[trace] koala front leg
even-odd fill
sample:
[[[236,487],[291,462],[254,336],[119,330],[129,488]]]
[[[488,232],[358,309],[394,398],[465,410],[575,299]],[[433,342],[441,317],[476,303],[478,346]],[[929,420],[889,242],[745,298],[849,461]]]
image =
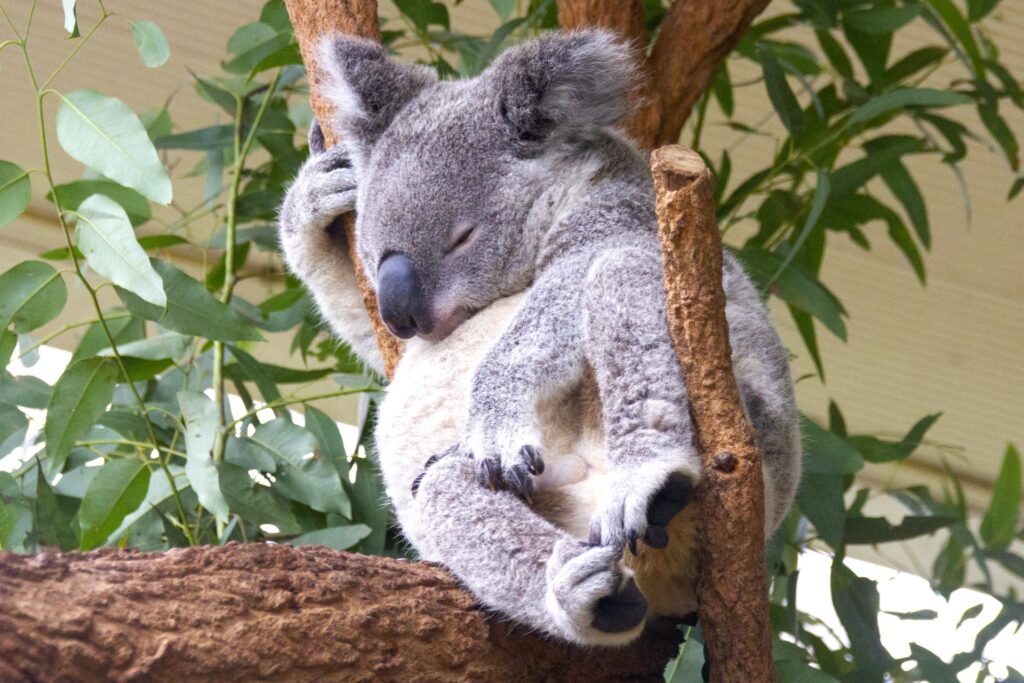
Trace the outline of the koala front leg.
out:
[[[359,289],[353,264],[349,256],[347,241],[338,218],[354,209],[356,200],[356,178],[347,152],[341,145],[325,151],[319,125],[314,121],[310,131],[310,157],[302,167],[286,195],[279,216],[279,236],[283,254],[288,267],[307,285],[321,311],[336,334],[347,342],[358,356],[379,372],[383,372],[383,362]]]
[[[635,554],[638,538],[655,548],[664,548],[668,542],[667,523],[691,501],[693,487],[700,478],[701,465],[683,377],[669,334],[662,281],[662,265],[656,243],[645,244],[605,251],[595,260],[586,278],[584,312],[585,348],[599,385],[612,483],[591,526],[591,541],[612,544],[626,540]]]
[[[564,391],[580,380],[584,367],[581,308],[583,300],[578,284],[586,274],[587,260],[576,256],[547,269],[529,291],[508,328],[485,355],[473,376],[464,447],[477,463],[479,481],[485,487],[496,490],[508,489],[529,502],[534,488],[533,477],[543,471],[540,429],[537,422],[537,399]]]
[[[621,564],[622,547],[589,546],[544,520],[510,492],[491,491],[477,486],[474,462],[456,453],[436,460],[419,481],[415,503],[419,516],[416,543],[426,559],[443,563],[487,607],[529,627],[583,645],[624,645],[637,637],[642,630],[648,606],[630,571]]]

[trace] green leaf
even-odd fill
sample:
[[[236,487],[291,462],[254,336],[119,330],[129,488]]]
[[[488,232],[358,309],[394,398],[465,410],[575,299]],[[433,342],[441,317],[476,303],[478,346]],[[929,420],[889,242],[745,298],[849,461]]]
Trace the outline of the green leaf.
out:
[[[127,214],[133,226],[137,226],[149,220],[151,216],[150,206],[148,200],[136,191],[109,180],[81,180],[54,187],[54,192],[48,193],[48,198],[54,202],[54,194],[62,210],[77,210],[83,201],[96,194],[105,195],[119,204]]]
[[[63,551],[75,550],[79,545],[77,535],[66,514],[60,505],[52,488],[42,470],[41,464],[37,458],[33,472],[35,483],[36,514],[35,521],[38,540],[43,544],[49,546],[57,546]]]
[[[228,42],[228,49],[237,56],[222,65],[224,69],[230,73],[241,74],[247,74],[251,72],[263,61],[289,45],[293,38],[287,31],[277,32],[273,27],[259,22],[240,27]]]
[[[814,525],[822,539],[838,552],[843,549],[843,537],[846,512],[843,503],[843,486],[841,477],[838,475],[807,472],[802,477],[801,483],[798,489],[796,501],[800,510]]]
[[[958,621],[956,626],[957,630],[963,623],[980,615],[984,607],[984,603],[979,603],[965,610]]]
[[[921,6],[916,4],[908,4],[900,6],[884,6],[844,13],[843,18],[844,25],[857,31],[868,34],[890,34],[901,28],[919,15],[921,11]]]
[[[311,545],[323,545],[338,550],[345,550],[351,548],[371,533],[370,527],[360,524],[332,527],[306,533],[289,541],[292,546]]]
[[[931,534],[938,530],[959,522],[959,518],[944,516],[924,516],[906,515],[899,524],[894,525],[884,518],[878,517],[850,517],[846,518],[844,539],[847,544],[877,544],[910,539]]]
[[[515,9],[515,0],[490,0],[491,5],[503,22],[508,20]]]
[[[52,392],[52,388],[42,380],[36,377],[28,375],[18,377],[5,373],[0,379],[0,404],[43,410],[48,405]]]
[[[787,81],[784,73],[773,52],[766,45],[759,45],[757,49],[757,57],[761,63],[768,95],[773,106],[783,124],[792,135],[798,134],[803,126],[803,112]]]
[[[431,25],[440,26],[446,30],[450,30],[450,23],[448,11],[443,4],[429,0],[394,0],[395,6],[412,21],[419,33],[425,33]]]
[[[821,47],[832,65],[840,75],[848,79],[852,79],[854,74],[852,65],[844,49],[828,30],[818,30],[815,33]]]
[[[290,499],[301,502],[316,510],[323,512],[335,512],[351,517],[351,506],[334,465],[317,452],[317,441],[309,431],[281,417],[256,428],[250,440],[266,450],[276,462],[274,489]]]
[[[151,69],[161,66],[167,62],[170,56],[170,49],[167,41],[162,31],[158,25],[150,21],[134,21],[130,21],[133,40],[138,50],[143,64]]]
[[[124,458],[107,461],[91,481],[82,500],[78,515],[81,531],[80,550],[90,550],[103,544],[128,514],[138,509],[145,498],[150,480],[150,471],[147,465],[135,459]]]
[[[980,535],[986,550],[1001,551],[1007,550],[1012,542],[1020,523],[1021,491],[1021,461],[1019,453],[1014,445],[1010,443],[1006,450],[1000,472],[995,482],[989,507],[980,525]]]
[[[846,632],[856,656],[856,675],[848,680],[882,682],[884,673],[893,666],[892,658],[881,642],[877,616],[880,610],[880,601],[876,582],[858,576],[843,564],[842,559],[837,557],[833,560],[831,576],[831,592],[833,605]]]
[[[13,324],[13,331],[18,334],[27,333],[58,317],[67,300],[67,290],[59,272],[47,264],[39,261],[23,261],[0,276],[0,329],[6,329]]]
[[[999,115],[995,104],[990,105],[980,104],[978,108],[979,117],[1003,151],[1012,170],[1018,171],[1020,167],[1019,158],[1019,146],[1016,138],[1004,118]]]
[[[306,422],[306,428],[314,435],[319,447],[319,453],[334,464],[344,487],[348,490],[350,477],[349,463],[339,429],[336,422],[319,409],[307,404],[304,411]]]
[[[119,371],[116,362],[110,358],[90,358],[76,362],[70,366],[56,382],[47,409],[48,418],[44,426],[49,472],[60,472],[72,447],[96,422],[105,411],[112,398]]]
[[[185,470],[189,482],[203,507],[213,514],[220,523],[226,524],[229,513],[229,507],[221,488],[217,467],[212,458],[212,451],[217,430],[217,406],[204,394],[194,391],[185,391],[178,394],[178,399],[186,427],[186,446],[187,458]]]
[[[926,249],[930,248],[931,240],[930,229],[926,206],[922,195],[912,176],[903,164],[897,160],[893,160],[883,166],[881,170],[881,176],[886,184],[903,207],[912,224],[919,239]]]
[[[22,494],[15,479],[8,472],[0,472],[0,550],[11,552],[25,551],[24,542],[32,528],[33,518],[30,501]]]
[[[196,89],[200,96],[219,106],[223,111],[233,117],[236,115],[239,96],[227,89],[222,87],[216,82],[193,75],[196,81]]]
[[[805,471],[821,474],[834,474],[845,475],[858,473],[865,466],[865,460],[859,451],[845,439],[822,428],[805,416],[800,415],[800,425],[805,454]]]
[[[161,277],[167,298],[166,308],[159,307],[144,301],[133,293],[118,287],[117,292],[126,306],[135,316],[156,322],[162,326],[182,334],[224,341],[260,341],[263,337],[239,316],[233,309],[214,298],[202,284],[166,262],[152,259],[152,266]]]
[[[28,174],[16,164],[5,161],[0,161],[0,227],[5,226],[22,214],[28,206],[31,199],[31,184]]]
[[[253,470],[272,473],[276,471],[276,462],[267,450],[247,437],[231,437],[227,440],[224,460],[247,470]]]
[[[149,360],[175,360],[180,358],[189,350],[191,343],[191,338],[174,333],[165,333],[153,337],[130,342],[118,345],[120,355]],[[96,353],[101,356],[113,356],[113,350],[108,347]]]
[[[1000,0],[967,0],[968,12],[968,20],[974,24],[986,16],[999,4]]]
[[[770,291],[795,307],[812,315],[820,321],[841,340],[846,341],[847,333],[843,318],[847,313],[836,297],[821,283],[796,263],[793,263],[779,274]],[[784,260],[779,255],[754,247],[745,247],[741,250],[735,252],[747,272],[764,290],[764,286],[776,272],[778,274]]]
[[[76,245],[93,269],[118,286],[132,292],[153,305],[162,307],[168,304],[161,278],[153,268],[145,252],[139,244],[125,211],[119,204],[104,195],[97,194],[87,199],[78,208],[79,219],[76,229]]]
[[[229,124],[222,124],[178,134],[167,135],[157,138],[154,144],[158,149],[175,149],[208,150],[229,148],[233,145],[234,135],[234,126]]]
[[[830,191],[830,183],[828,170],[819,168],[817,172],[816,185],[811,205],[803,225],[795,240],[791,240],[791,244],[783,262],[767,284],[768,289],[791,263],[803,246],[811,232],[817,224],[825,207]]]
[[[946,107],[970,103],[974,101],[972,97],[963,93],[927,88],[900,88],[871,99],[855,111],[849,120],[850,124],[864,123],[884,114],[909,107],[924,107],[933,108]]]
[[[169,204],[172,198],[171,182],[142,123],[133,111],[118,99],[104,96],[92,90],[78,90],[61,96],[62,102],[57,114],[57,137],[64,150],[78,161],[121,184],[139,191],[143,195],[160,204]]]
[[[64,17],[64,26],[69,38],[77,38],[80,36],[77,19],[76,0],[62,0],[62,5]]]
[[[302,534],[302,527],[291,510],[288,501],[268,487],[255,482],[245,469],[231,463],[223,462],[218,465],[221,489],[232,511],[248,522],[258,524],[275,524],[282,535]]]
[[[885,463],[904,459],[910,456],[920,446],[925,434],[941,416],[941,412],[923,417],[918,421],[901,441],[897,442],[882,440],[872,436],[864,435],[857,435],[847,438],[848,442],[855,446],[867,461],[874,463]]]
[[[816,331],[812,317],[806,312],[791,305],[786,305],[808,352],[815,366],[818,375],[823,381],[825,377],[822,358],[818,344]]]
[[[982,79],[985,72],[984,65],[979,48],[970,27],[951,0],[925,0],[935,14],[939,17],[960,44],[967,56],[977,78]]]

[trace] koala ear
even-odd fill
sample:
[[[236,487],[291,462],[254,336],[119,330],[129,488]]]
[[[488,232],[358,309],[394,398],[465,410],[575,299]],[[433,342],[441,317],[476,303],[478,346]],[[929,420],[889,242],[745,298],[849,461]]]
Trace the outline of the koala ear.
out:
[[[493,80],[497,87],[500,115],[509,125],[514,135],[527,142],[541,141],[560,130],[577,130],[615,125],[630,112],[630,97],[639,80],[638,73],[630,47],[611,33],[596,29],[576,32],[552,34],[510,49],[497,59],[484,76]]]
[[[430,67],[402,64],[389,58],[384,47],[372,41],[345,35],[336,35],[324,39],[320,45],[320,64],[327,74],[326,93],[336,108],[336,123],[344,141],[359,158],[365,159],[375,143],[391,123],[399,111],[425,87],[437,81]]]

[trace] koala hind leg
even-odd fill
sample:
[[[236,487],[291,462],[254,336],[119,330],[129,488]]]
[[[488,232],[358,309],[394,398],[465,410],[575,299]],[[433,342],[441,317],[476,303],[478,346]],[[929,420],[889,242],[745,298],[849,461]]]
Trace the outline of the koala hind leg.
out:
[[[415,501],[419,514],[417,546],[423,550],[426,559],[441,562],[459,578],[485,606],[527,626],[584,645],[622,645],[634,640],[642,630],[647,612],[647,602],[638,589],[631,571],[621,566],[622,547],[592,546],[570,536],[541,517],[510,491],[492,491],[478,485],[473,460],[456,454],[443,457],[430,466],[420,481]]]
[[[608,496],[601,503],[591,526],[591,541],[610,545],[624,540],[636,554],[636,543],[640,539],[653,548],[664,548],[670,539],[665,527],[689,503],[700,472],[700,463],[681,370],[669,336],[662,280],[662,266],[656,242],[636,246],[613,248],[601,253],[590,268],[585,286],[584,325],[586,355],[594,370],[601,395],[604,429],[612,480]]]

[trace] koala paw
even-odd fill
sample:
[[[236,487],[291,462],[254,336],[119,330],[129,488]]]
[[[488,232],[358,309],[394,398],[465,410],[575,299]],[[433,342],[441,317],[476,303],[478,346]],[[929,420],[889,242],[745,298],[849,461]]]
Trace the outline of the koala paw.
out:
[[[669,522],[690,503],[693,497],[693,478],[679,469],[667,469],[665,464],[656,461],[613,470],[613,480],[608,497],[591,523],[590,542],[619,548],[625,541],[633,554],[637,554],[637,541],[641,539],[651,548],[660,549],[667,547],[669,540],[667,529]]]
[[[524,445],[508,454],[474,457],[477,469],[477,479],[481,485],[492,490],[508,490],[530,504],[535,488],[534,477],[544,472],[544,464],[539,447],[528,445]]]
[[[357,188],[356,178],[348,152],[340,145],[311,158],[305,163],[288,192],[281,210],[280,223],[285,234],[295,234],[310,230],[324,230],[329,228],[337,217],[354,209],[356,200]]]
[[[547,581],[546,606],[562,636],[576,643],[600,645],[623,645],[633,640],[642,631],[647,613],[647,602],[630,572],[620,566],[621,547],[588,546],[578,541],[561,540],[556,544],[547,565]]]

